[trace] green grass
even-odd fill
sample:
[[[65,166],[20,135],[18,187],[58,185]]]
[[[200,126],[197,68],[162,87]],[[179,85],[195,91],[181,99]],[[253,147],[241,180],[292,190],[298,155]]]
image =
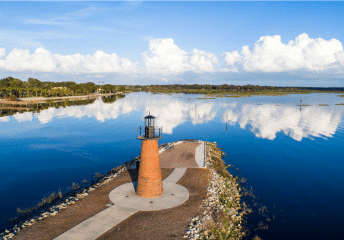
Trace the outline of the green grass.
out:
[[[56,202],[56,200],[62,199],[63,195],[61,191],[61,189],[57,194],[54,192],[51,193],[47,196],[41,199],[35,206],[23,209],[19,208],[17,208],[17,213],[21,216],[25,216],[30,214],[36,211],[45,207],[50,206],[51,203]]]
[[[73,183],[70,189],[63,193],[60,189],[57,193],[53,192],[44,197],[34,206],[22,209],[17,207],[17,216],[15,216],[8,218],[8,222],[12,225],[18,224],[34,217],[39,215],[42,210],[44,211],[57,204],[59,204],[67,197],[74,197],[78,194],[83,192],[83,190],[89,187],[93,187],[97,184],[101,182],[106,177],[114,174],[124,167],[126,163],[125,163],[118,166],[109,171],[107,174],[103,175],[98,172],[92,177],[96,177],[96,179],[91,181],[90,185],[86,179],[81,180],[83,184],[82,186],[76,183]],[[134,159],[128,162],[129,166],[138,160]]]
[[[205,239],[242,239],[245,235],[245,231],[241,225],[242,217],[240,201],[240,189],[238,179],[238,177],[234,177],[226,170],[232,165],[226,165],[222,159],[225,154],[218,148],[217,148],[215,143],[206,144],[209,151],[211,159],[210,160],[211,167],[221,176],[225,184],[225,188],[221,188],[220,192],[218,192],[220,205],[224,207],[219,210],[214,210],[212,213],[212,219],[205,223],[206,225],[205,229],[202,229],[201,232],[207,236]],[[236,212],[233,217],[233,209]]]

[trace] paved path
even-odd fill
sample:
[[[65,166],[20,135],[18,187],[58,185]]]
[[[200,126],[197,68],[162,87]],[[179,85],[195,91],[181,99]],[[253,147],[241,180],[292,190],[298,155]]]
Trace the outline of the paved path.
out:
[[[175,168],[179,167],[196,168],[201,168],[205,167],[205,163],[204,144],[203,140],[198,142],[178,142],[172,145],[169,145],[164,148],[160,150],[160,158],[161,168]]]
[[[196,161],[199,168],[205,168],[205,142],[202,141],[200,145],[196,148],[195,153],[195,161]]]
[[[76,226],[54,239],[59,240],[91,240],[95,239],[128,217],[138,211],[136,210],[128,209],[121,207],[117,206],[113,206],[97,214]]]
[[[110,93],[104,94],[97,93],[99,94],[91,94],[87,95],[73,96],[55,97],[36,97],[22,98],[18,98],[18,100],[23,101],[40,101],[51,100],[70,99],[87,98],[94,98],[99,97],[106,96],[110,95],[123,94],[123,92],[118,92],[114,93]]]
[[[189,191],[184,187],[176,183],[185,173],[187,169],[186,167],[182,168],[175,168],[173,172],[165,179],[163,181],[163,194],[157,198],[144,198],[137,196],[135,192],[137,184],[137,182],[127,183],[116,188],[110,192],[109,197],[114,204],[107,209],[91,217],[57,237],[55,240],[93,240],[100,236],[128,217],[139,211],[148,211],[172,208],[186,202],[189,198]],[[195,153],[198,165],[202,165],[202,153],[204,153],[204,141],[196,149]]]
[[[189,191],[184,187],[176,183],[184,174],[187,168],[176,168],[169,177],[166,178],[163,182],[163,194],[157,198],[144,198],[140,197],[135,194],[135,184],[131,183],[124,184],[116,188],[110,192],[109,196],[114,205],[88,219],[64,233],[54,240],[92,240],[97,238],[116,225],[133,214],[139,211],[147,211],[167,209],[177,206],[188,200],[189,196]]]

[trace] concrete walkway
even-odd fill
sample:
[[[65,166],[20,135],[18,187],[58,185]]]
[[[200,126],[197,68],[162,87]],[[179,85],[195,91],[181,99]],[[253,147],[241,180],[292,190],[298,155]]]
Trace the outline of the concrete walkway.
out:
[[[195,156],[196,164],[197,162],[199,168],[205,168],[205,143],[206,142],[202,141],[200,146],[197,147],[195,151]]]
[[[59,236],[54,240],[91,240],[95,239],[115,226],[122,221],[138,211],[145,211],[160,210],[175,207],[187,201],[189,197],[189,190],[182,186],[175,183],[184,175],[187,168],[176,168],[163,182],[163,195],[157,198],[143,198],[136,195],[135,190],[137,182],[124,184],[116,188],[110,192],[109,196],[114,205],[88,219]]]
[[[77,96],[73,96],[55,97],[36,97],[22,98],[18,98],[19,101],[35,101],[52,100],[68,99],[89,98],[93,98],[110,95],[122,94],[125,92],[115,92],[117,93],[113,93],[101,94],[102,93],[95,94],[83,95]]]
[[[142,211],[147,211],[160,210],[165,209],[172,208],[181,204],[188,200],[189,196],[188,190],[184,187],[175,183],[184,175],[187,168],[176,168],[163,182],[163,194],[157,198],[143,198],[136,195],[135,190],[137,182],[124,184],[111,191],[109,195],[110,199],[114,204],[115,206],[119,206],[133,210]]]
[[[56,240],[93,240],[100,236],[107,231],[128,217],[137,212],[137,210],[128,209],[118,206],[113,206],[97,214],[90,218],[67,231],[56,238]]]
[[[148,211],[172,208],[186,202],[189,198],[189,191],[184,187],[176,183],[185,173],[187,169],[186,167],[182,168],[175,168],[173,172],[165,179],[163,181],[163,194],[157,198],[144,198],[137,196],[135,191],[137,186],[137,182],[126,183],[116,188],[110,192],[109,197],[113,204],[107,209],[91,217],[57,237],[55,240],[93,240],[100,236],[128,217],[139,211]],[[203,167],[204,163],[204,141],[202,144],[196,148],[195,155],[196,160],[199,167]]]

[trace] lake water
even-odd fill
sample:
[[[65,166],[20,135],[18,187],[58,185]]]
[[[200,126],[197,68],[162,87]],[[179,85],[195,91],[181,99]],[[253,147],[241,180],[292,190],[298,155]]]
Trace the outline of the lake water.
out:
[[[258,203],[267,207],[269,221],[264,220],[264,224],[268,224],[268,229],[254,231],[258,216],[249,221],[249,225],[254,224],[252,229],[253,235],[257,234],[265,240],[272,239],[344,239],[344,192],[343,119],[344,105],[336,105],[344,102],[344,98],[339,97],[335,94],[319,94],[276,96],[255,96],[243,98],[228,98],[202,99],[205,95],[130,93],[125,97],[114,102],[104,103],[101,98],[88,105],[44,109],[39,113],[26,112],[0,118],[0,215],[0,229],[6,228],[6,218],[15,214],[17,207],[23,208],[34,206],[37,202],[50,193],[68,189],[73,182],[78,183],[85,179],[90,180],[92,175],[97,172],[104,174],[114,167],[132,159],[140,154],[140,140],[136,139],[138,127],[143,125],[143,117],[150,113],[156,117],[156,125],[162,126],[164,135],[158,144],[184,139],[198,139],[215,142],[229,155],[224,159],[226,163],[235,165],[228,170],[233,174],[247,178],[247,186],[252,187]],[[305,106],[300,108],[300,99]],[[325,103],[330,106],[318,106]]]

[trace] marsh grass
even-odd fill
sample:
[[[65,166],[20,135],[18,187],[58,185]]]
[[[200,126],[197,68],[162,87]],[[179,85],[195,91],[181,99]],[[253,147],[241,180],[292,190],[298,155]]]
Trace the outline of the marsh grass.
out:
[[[62,198],[63,196],[62,192],[63,191],[59,190],[58,195],[59,198]]]
[[[48,209],[52,206],[56,204],[62,203],[64,198],[71,197],[75,196],[83,191],[86,187],[91,187],[101,181],[103,175],[98,172],[96,175],[97,178],[96,181],[92,181],[91,185],[88,185],[88,180],[84,179],[81,184],[73,182],[71,186],[64,192],[60,189],[57,193],[53,192],[44,197],[34,206],[22,209],[18,207],[17,210],[17,216],[8,218],[8,222],[12,224],[16,224],[19,222],[29,218],[36,215],[40,212]],[[113,173],[118,171],[120,169],[114,168],[109,172]]]
[[[276,96],[294,94],[299,94],[320,93],[324,92],[329,93],[341,93],[337,91],[331,91],[309,90],[303,90],[301,89],[297,90],[277,89],[267,90],[269,89],[263,90],[256,90],[244,91],[240,90],[236,91],[232,91],[221,89],[189,89],[183,88],[185,89],[155,89],[154,91],[158,92],[159,93],[171,94],[175,93],[194,94],[200,94],[217,95],[217,97],[248,97],[254,95],[259,95]]]
[[[216,147],[216,144],[207,144],[207,153],[210,157],[209,161],[211,169],[213,169],[219,177],[218,183],[220,188],[219,189],[215,196],[215,205],[210,212],[211,219],[206,219],[200,232],[203,239],[242,239],[245,235],[245,231],[242,225],[242,214],[240,203],[240,193],[239,195],[240,188],[238,182],[238,177],[234,177],[226,170],[232,166],[230,165],[226,165],[221,158],[226,154]]]
[[[91,188],[95,188],[99,186],[98,184],[103,182],[106,178],[114,176],[113,175],[121,172],[127,168],[136,165],[137,158],[132,160],[124,163],[112,169],[107,173],[103,175],[99,173],[99,172],[95,174],[97,178],[96,180],[92,180],[90,184],[88,184],[88,180],[84,179],[81,184],[73,182],[71,187],[67,188],[67,191],[63,192],[60,188],[57,193],[53,192],[44,197],[34,206],[22,209],[18,207],[16,216],[12,216],[7,219],[8,223],[13,226],[20,225],[24,222],[34,218],[34,219],[38,219],[42,213],[46,211],[50,212],[53,206],[56,212],[56,207],[67,200],[65,199],[77,198],[79,193],[87,192]]]
[[[226,95],[228,96],[224,96],[222,97],[233,98],[239,98],[243,96],[233,95]]]
[[[54,192],[50,193],[49,195],[42,198],[35,206],[22,209],[21,208],[17,208],[17,214],[20,215],[16,217],[9,220],[11,223],[11,221],[15,222],[22,219],[30,216],[38,211],[46,208],[62,199],[63,195],[61,191],[61,189],[57,194]]]
[[[80,185],[76,183],[73,182],[71,188],[74,190],[76,190],[80,188]]]
[[[101,175],[98,171],[96,174],[95,172],[95,176],[98,178],[101,178],[102,177],[102,173]]]

